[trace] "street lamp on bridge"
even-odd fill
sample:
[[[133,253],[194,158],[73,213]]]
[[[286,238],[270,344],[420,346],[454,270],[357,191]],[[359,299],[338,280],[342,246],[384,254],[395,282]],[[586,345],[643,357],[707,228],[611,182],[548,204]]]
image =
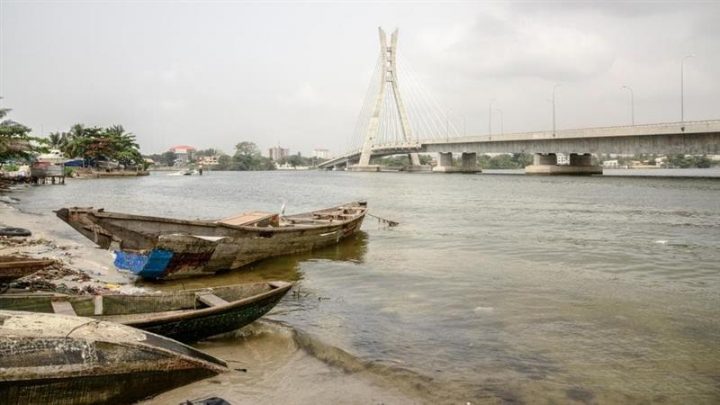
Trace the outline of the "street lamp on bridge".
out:
[[[695,56],[694,54],[684,56],[681,60],[681,78],[680,82],[681,86],[681,128],[683,132],[684,130],[684,61],[689,58],[691,58]]]
[[[633,126],[635,125],[634,114],[634,93],[631,87],[627,86],[628,85],[623,85],[622,88],[626,89],[629,91],[630,95],[631,117],[631,122]]]
[[[504,135],[504,124],[503,113],[502,109],[496,109],[496,110],[500,115],[500,123],[501,135]]]
[[[557,136],[556,135],[556,89],[561,85],[556,83],[553,87],[552,96],[552,115],[553,133],[553,137]]]
[[[446,121],[446,142],[449,142],[449,118],[451,110],[449,108],[446,113],[445,119]]]
[[[489,139],[491,139],[492,135],[492,110],[493,104],[495,101],[495,99],[491,99],[489,103],[489,112],[488,131]]]

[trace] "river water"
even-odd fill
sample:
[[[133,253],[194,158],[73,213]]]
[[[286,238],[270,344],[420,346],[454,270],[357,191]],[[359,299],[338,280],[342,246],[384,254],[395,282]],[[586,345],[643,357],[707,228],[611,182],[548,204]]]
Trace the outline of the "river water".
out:
[[[372,214],[401,222],[391,229],[368,217],[359,235],[334,247],[302,255],[266,260],[249,268],[213,277],[150,285],[161,290],[225,284],[264,279],[289,279],[298,284],[269,317],[302,335],[304,354],[342,370],[348,402],[375,403],[352,384],[352,373],[361,370],[425,403],[514,403],[720,403],[720,179],[648,177],[542,177],[507,175],[463,175],[276,171],[272,172],[210,172],[203,176],[168,176],[163,173],[132,179],[70,180],[66,186],[35,187],[24,193],[25,210],[50,216],[49,210],[68,205],[104,207],[108,210],[184,218],[217,218],[248,210],[278,211],[284,200],[291,214],[358,199],[367,199]],[[199,344],[217,355],[291,364],[299,359],[278,354],[288,342],[265,332],[265,338],[237,336]],[[229,380],[219,390],[229,401],[277,402],[253,396],[253,384]],[[308,394],[321,379],[295,382],[295,403],[318,402]],[[68,227],[57,227],[64,237],[83,239]],[[207,384],[187,395],[207,393]],[[331,373],[316,367],[312,373]]]

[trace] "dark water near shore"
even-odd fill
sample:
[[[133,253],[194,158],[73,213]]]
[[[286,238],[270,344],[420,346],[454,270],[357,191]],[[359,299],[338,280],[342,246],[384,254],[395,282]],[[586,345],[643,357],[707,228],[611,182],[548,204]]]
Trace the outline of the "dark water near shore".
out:
[[[289,214],[358,199],[368,199],[371,213],[401,222],[399,227],[387,228],[367,217],[362,234],[337,246],[308,254],[267,260],[240,272],[153,286],[168,289],[278,278],[298,281],[294,296],[287,296],[272,317],[348,353],[354,360],[333,358],[337,362],[355,361],[382,375],[392,384],[394,378],[415,389],[430,402],[497,401],[575,403],[720,403],[720,180],[699,178],[563,177],[316,172],[209,173],[205,176],[168,176],[161,172],[139,179],[71,180],[66,186],[36,187],[20,195],[27,211],[47,214],[49,210],[70,205],[105,207],[111,210],[184,218],[217,218],[248,210],[278,210],[284,199]],[[64,236],[79,238],[69,227],[61,227]],[[328,354],[314,346],[314,354],[321,358]]]

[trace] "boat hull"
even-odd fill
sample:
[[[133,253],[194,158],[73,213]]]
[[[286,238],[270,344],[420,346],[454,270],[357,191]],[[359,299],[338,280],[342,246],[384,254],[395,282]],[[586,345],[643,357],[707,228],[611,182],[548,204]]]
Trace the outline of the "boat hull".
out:
[[[178,234],[160,235],[157,239],[156,247],[145,251],[117,250],[114,263],[117,268],[128,270],[141,277],[148,279],[171,279],[195,276],[210,275],[220,271],[237,269],[262,259],[277,256],[304,252],[336,244],[341,240],[355,234],[361,227],[362,217],[351,222],[327,229],[312,229],[285,234],[279,233],[259,237],[253,234],[224,237],[213,240],[187,234]]]
[[[112,404],[131,404],[148,397],[210,377],[216,374],[204,371],[188,370],[174,371],[170,373],[166,370],[127,373],[123,374],[83,375],[74,377],[38,379],[26,381],[6,381],[0,382],[0,403],[4,404],[73,405],[79,405],[105,403]]]
[[[277,281],[265,283],[257,283],[192,290],[187,290],[174,293],[126,295],[120,294],[111,294],[100,297],[84,296],[71,296],[52,294],[0,294],[0,310],[25,311],[47,313],[53,313],[53,302],[63,301],[69,303],[76,314],[100,320],[115,322],[147,331],[183,342],[189,343],[236,330],[249,324],[266,314],[283,298],[292,287],[292,283]],[[204,307],[197,297],[204,294],[213,294],[226,301],[222,305],[211,307]],[[99,310],[96,301],[101,298],[103,310]]]
[[[57,215],[81,233],[102,247],[107,249],[117,244],[115,266],[148,279],[169,279],[213,274],[219,271],[236,269],[259,260],[270,257],[304,252],[334,244],[356,233],[361,227],[367,207],[362,201],[331,208],[282,218],[283,223],[273,223],[272,219],[264,218],[261,222],[238,225],[222,221],[190,221],[105,212],[101,210],[80,208],[66,208],[57,211]]]
[[[250,305],[222,312],[186,319],[181,319],[170,321],[128,323],[128,325],[136,327],[183,342],[193,342],[239,329],[251,323],[260,318],[272,309],[285,294],[277,294],[265,298]]]
[[[55,404],[132,403],[152,395],[229,370],[223,361],[166,338],[121,325],[84,318],[49,314],[0,311],[0,404]]]

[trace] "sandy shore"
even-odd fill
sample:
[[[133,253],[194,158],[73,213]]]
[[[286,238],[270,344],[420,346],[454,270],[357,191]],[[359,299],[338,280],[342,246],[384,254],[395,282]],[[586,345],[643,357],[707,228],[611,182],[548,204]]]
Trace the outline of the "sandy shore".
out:
[[[361,370],[350,370],[332,365],[311,354],[298,344],[296,333],[291,328],[275,322],[260,320],[230,335],[201,342],[194,347],[225,360],[233,371],[178,388],[140,403],[144,405],[177,404],[189,400],[212,397],[221,397],[234,405],[243,404],[418,404],[428,402],[408,392],[405,386],[396,386],[392,380]]]
[[[31,237],[0,237],[0,255],[19,256],[41,259],[51,259],[56,261],[58,265],[20,280],[21,282],[52,285],[64,292],[100,292],[106,290],[127,293],[145,290],[134,285],[135,277],[129,274],[117,271],[113,265],[113,256],[111,252],[94,247],[91,242],[86,243],[61,237],[57,231],[63,224],[51,216],[27,214],[18,209],[21,204],[21,199],[19,203],[0,203],[0,226],[25,228],[33,232]]]

